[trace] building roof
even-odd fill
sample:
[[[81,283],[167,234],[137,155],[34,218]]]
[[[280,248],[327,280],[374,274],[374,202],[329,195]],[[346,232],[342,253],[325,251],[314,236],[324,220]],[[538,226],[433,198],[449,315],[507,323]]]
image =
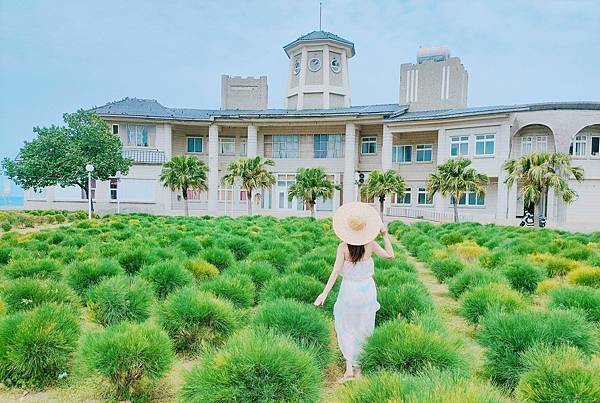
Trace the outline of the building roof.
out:
[[[301,36],[283,47],[284,50],[289,57],[290,55],[288,51],[299,43],[306,42],[313,42],[322,41],[326,40],[335,42],[351,49],[351,53],[350,57],[353,57],[355,54],[355,49],[354,44],[350,41],[332,33],[325,31],[319,30],[321,31],[313,31],[307,34]]]

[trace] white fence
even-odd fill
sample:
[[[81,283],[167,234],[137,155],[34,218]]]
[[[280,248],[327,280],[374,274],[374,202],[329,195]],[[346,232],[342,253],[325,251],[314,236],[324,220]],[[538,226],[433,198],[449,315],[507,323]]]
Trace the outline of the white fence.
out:
[[[450,212],[439,212],[432,209],[417,209],[405,207],[387,207],[386,215],[396,217],[402,217],[415,219],[419,219],[442,223],[454,222],[454,215]],[[470,221],[476,221],[472,215],[463,214],[459,213],[459,219],[461,222]]]

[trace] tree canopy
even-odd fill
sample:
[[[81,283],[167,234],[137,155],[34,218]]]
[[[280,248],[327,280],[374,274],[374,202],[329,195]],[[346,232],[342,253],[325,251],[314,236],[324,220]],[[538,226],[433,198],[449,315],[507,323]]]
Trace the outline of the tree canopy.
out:
[[[188,190],[207,191],[207,166],[205,162],[200,160],[195,156],[179,155],[181,156],[175,156],[164,164],[161,172],[160,179],[163,185],[173,191],[181,191],[184,200],[185,216],[189,215],[188,200]]]
[[[227,168],[227,173],[222,179],[222,183],[231,187],[237,179],[241,179],[241,188],[248,193],[248,214],[252,216],[252,198],[253,192],[257,189],[263,188],[267,189],[272,187],[275,182],[275,178],[272,173],[267,170],[267,166],[274,166],[274,161],[257,156],[253,158],[242,158],[229,164]]]
[[[363,196],[369,199],[378,199],[380,206],[380,215],[383,216],[384,202],[387,195],[395,193],[401,197],[404,195],[406,186],[403,178],[398,173],[391,169],[383,172],[376,170],[371,172],[366,183],[362,185],[360,191]]]
[[[291,185],[288,191],[288,198],[290,201],[296,198],[303,201],[307,204],[312,216],[314,216],[314,210],[317,198],[329,199],[333,198],[334,191],[340,189],[339,185],[334,184],[331,180],[327,178],[327,175],[323,168],[299,168],[295,178],[295,183]]]

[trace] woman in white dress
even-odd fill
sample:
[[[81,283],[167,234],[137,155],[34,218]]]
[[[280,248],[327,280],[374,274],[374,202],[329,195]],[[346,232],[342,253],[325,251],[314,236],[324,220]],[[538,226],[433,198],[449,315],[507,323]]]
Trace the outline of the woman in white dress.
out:
[[[331,274],[323,291],[316,299],[314,303],[317,307],[323,304],[336,281],[338,276],[342,276],[342,282],[334,308],[335,328],[339,347],[346,361],[346,371],[341,381],[344,381],[359,376],[358,358],[366,338],[372,334],[375,326],[375,316],[379,306],[375,284],[373,279],[374,269],[373,254],[385,258],[393,258],[394,254],[387,230],[379,215],[371,205],[358,202],[343,204],[336,212],[333,219],[333,227],[336,234],[342,241],[337,249],[336,260]],[[375,240],[378,234],[382,235],[384,242],[384,249]]]

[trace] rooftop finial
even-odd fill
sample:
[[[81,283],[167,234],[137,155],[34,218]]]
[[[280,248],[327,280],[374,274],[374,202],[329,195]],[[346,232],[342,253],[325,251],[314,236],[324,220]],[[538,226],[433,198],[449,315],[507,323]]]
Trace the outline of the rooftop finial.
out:
[[[322,1],[320,1],[319,4],[319,31],[323,30],[322,29]]]

